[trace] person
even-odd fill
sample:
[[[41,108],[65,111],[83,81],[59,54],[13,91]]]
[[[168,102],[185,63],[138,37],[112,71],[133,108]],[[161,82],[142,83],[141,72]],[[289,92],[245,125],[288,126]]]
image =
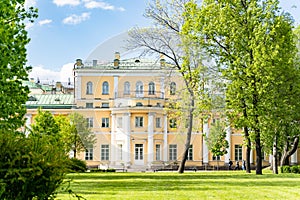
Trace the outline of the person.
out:
[[[246,170],[246,164],[245,160],[242,160],[242,170]]]
[[[236,161],[236,163],[235,170],[239,170],[239,161]]]
[[[229,169],[230,171],[233,163],[229,158],[229,164],[228,162],[229,166]]]

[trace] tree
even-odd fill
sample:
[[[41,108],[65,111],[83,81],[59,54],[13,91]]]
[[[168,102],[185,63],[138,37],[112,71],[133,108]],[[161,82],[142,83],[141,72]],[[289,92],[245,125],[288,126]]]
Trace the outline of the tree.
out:
[[[208,148],[212,153],[214,157],[222,156],[226,154],[227,154],[227,149],[229,146],[228,142],[226,139],[226,132],[224,127],[220,121],[216,121],[218,122],[212,123],[209,135],[205,135],[205,140],[207,144]],[[217,160],[218,162],[218,159]]]
[[[129,49],[143,48],[143,54],[151,54],[156,53],[164,56],[171,65],[165,65],[166,69],[175,70],[182,76],[184,84],[184,89],[188,95],[187,101],[180,104],[185,105],[184,110],[187,121],[187,126],[185,146],[181,162],[179,168],[179,173],[183,173],[189,150],[191,141],[191,136],[193,128],[193,123],[196,112],[204,115],[208,113],[207,107],[209,107],[206,102],[209,102],[204,86],[206,85],[208,78],[206,75],[208,74],[208,68],[202,64],[203,55],[201,49],[195,45],[191,45],[193,41],[181,35],[181,31],[183,23],[183,17],[182,15],[185,11],[184,4],[190,0],[166,0],[164,1],[154,0],[149,5],[146,10],[145,16],[153,21],[155,28],[135,28],[129,32],[130,38],[128,42]]]
[[[91,131],[88,125],[87,121],[81,114],[74,112],[68,116],[70,123],[70,130],[68,138],[68,141],[74,153],[74,157],[76,158],[77,153],[83,151],[84,151],[89,147],[95,144],[96,140],[95,141],[95,136]]]
[[[248,150],[250,145],[250,141],[255,144],[256,154],[256,174],[262,174],[262,145],[261,141],[263,126],[262,120],[266,120],[269,114],[270,100],[276,99],[275,92],[282,83],[283,79],[278,80],[278,75],[286,70],[286,74],[290,74],[294,66],[293,62],[295,51],[290,35],[291,25],[291,19],[280,12],[278,5],[278,0],[267,0],[263,1],[255,0],[245,1],[217,0],[204,0],[202,6],[198,8],[196,4],[192,2],[187,4],[187,10],[185,17],[184,34],[194,38],[215,59],[228,82],[226,94],[226,104],[230,119],[238,128],[243,128]],[[247,152],[247,164],[249,164],[250,153]]]
[[[15,199],[19,200],[28,199],[43,199],[54,198],[56,191],[62,184],[68,169],[69,158],[68,157],[64,150],[64,141],[61,141],[59,137],[59,129],[50,112],[44,112],[40,110],[35,118],[35,123],[31,132],[27,137],[23,134],[19,134],[16,132],[5,131],[1,132],[0,137],[0,199]]]
[[[26,46],[29,41],[25,27],[25,20],[31,21],[37,17],[37,10],[33,8],[26,10],[24,8],[24,0],[1,0],[0,10],[1,14],[0,19],[0,49],[1,53],[0,62],[1,77],[0,82],[0,110],[1,108],[0,117],[0,129],[7,130],[15,130],[21,127],[24,123],[24,116],[26,113],[25,105],[29,91],[27,87],[22,86],[22,80],[28,80],[28,72],[31,68],[25,66],[26,62]]]

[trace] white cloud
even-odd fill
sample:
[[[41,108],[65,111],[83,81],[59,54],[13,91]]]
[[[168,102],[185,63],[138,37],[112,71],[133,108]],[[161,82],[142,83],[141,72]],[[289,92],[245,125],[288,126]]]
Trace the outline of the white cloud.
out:
[[[124,11],[125,9],[121,7],[120,8],[116,8],[116,7],[108,3],[102,1],[88,0],[82,0],[84,1],[84,5],[87,9],[91,9],[98,8],[105,10],[115,10]]]
[[[75,25],[80,23],[90,18],[90,13],[83,13],[80,15],[76,15],[74,14],[64,19],[63,18],[63,23],[66,24]]]
[[[35,7],[36,5],[36,1],[38,0],[25,0],[25,1],[24,5],[27,10],[29,7]]]
[[[52,20],[48,19],[44,19],[46,20],[42,20],[38,22],[40,26],[52,23]]]
[[[76,6],[80,4],[80,0],[53,0],[53,3],[58,6],[64,6],[68,5],[72,6]]]
[[[68,82],[69,78],[73,83],[73,69],[74,63],[68,63],[64,65],[63,65],[60,71],[54,71],[47,69],[43,68],[43,66],[37,66],[32,68],[32,70],[29,74],[29,78],[34,78],[34,80],[36,80],[38,79],[42,81],[46,81],[48,80],[50,82],[55,81]]]
[[[30,29],[34,26],[34,23],[28,22],[26,22],[25,26],[25,30],[29,30]]]

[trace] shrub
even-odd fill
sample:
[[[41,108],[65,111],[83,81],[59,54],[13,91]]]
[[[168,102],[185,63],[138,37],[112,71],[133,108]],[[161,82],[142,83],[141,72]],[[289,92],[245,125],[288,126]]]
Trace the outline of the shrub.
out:
[[[69,164],[68,168],[69,168],[71,172],[85,172],[87,170],[87,166],[85,161],[77,159],[78,158],[71,158]]]
[[[46,135],[23,137],[25,136],[11,134],[11,135],[0,133],[0,199],[12,199],[16,200],[31,199],[44,199],[55,198],[56,190],[62,184],[67,170],[66,166],[68,158],[64,151],[58,143],[54,144],[54,139]]]
[[[281,173],[291,173],[291,171],[290,166],[282,166],[281,169]]]
[[[294,165],[295,166],[291,166],[290,169],[291,173],[300,173],[300,166]]]

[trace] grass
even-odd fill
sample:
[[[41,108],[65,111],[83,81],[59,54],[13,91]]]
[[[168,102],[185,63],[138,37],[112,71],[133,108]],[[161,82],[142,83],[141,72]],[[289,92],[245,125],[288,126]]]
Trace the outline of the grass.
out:
[[[70,188],[79,195],[88,200],[103,200],[108,199],[129,200],[144,200],[148,199],[163,200],[171,200],[176,199],[185,200],[204,199],[202,200],[211,199],[215,200],[220,199],[224,200],[233,199],[244,199],[242,200],[253,199],[258,200],[265,199],[280,200],[299,199],[300,195],[300,174],[285,174],[273,175],[269,171],[264,171],[264,175],[248,174],[242,171],[218,172],[186,172],[182,175],[175,172],[141,173],[93,173],[69,174],[67,177],[72,180]],[[57,199],[66,200],[77,199],[64,192],[58,194]]]

